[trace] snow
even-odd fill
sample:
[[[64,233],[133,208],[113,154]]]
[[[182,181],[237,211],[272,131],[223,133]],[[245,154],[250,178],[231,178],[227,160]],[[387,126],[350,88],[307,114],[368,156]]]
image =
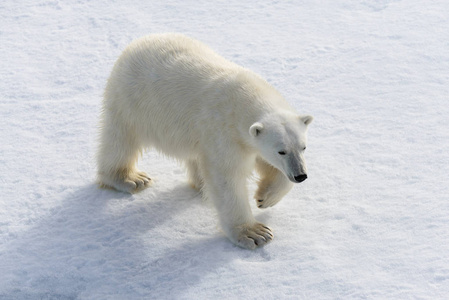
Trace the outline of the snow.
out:
[[[17,1],[5,0],[0,5],[0,248],[0,299],[447,299],[449,295],[449,186],[447,178],[449,171],[449,104],[449,2],[416,0],[256,1],[111,1],[57,0]],[[213,208],[188,186],[182,166],[153,152],[145,153],[138,165],[157,180],[153,187],[134,195],[99,189],[95,184],[95,155],[98,118],[104,85],[115,60],[130,41],[146,34],[171,31],[183,33],[203,41],[227,58],[259,73],[277,88],[300,112],[313,114],[315,121],[310,125],[307,155],[309,179],[298,185],[274,208],[259,211],[250,199],[256,217],[274,229],[275,240],[264,248],[250,252],[232,245],[219,230]]]

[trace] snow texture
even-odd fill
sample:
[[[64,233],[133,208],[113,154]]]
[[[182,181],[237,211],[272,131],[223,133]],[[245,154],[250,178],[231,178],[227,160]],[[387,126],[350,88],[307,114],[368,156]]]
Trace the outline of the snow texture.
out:
[[[0,299],[449,299],[449,121],[449,2],[444,0],[276,1],[227,1],[180,0],[166,1],[4,0],[0,5]],[[155,186],[135,195],[100,189],[95,184],[95,152],[102,93],[115,60],[130,41],[144,35],[157,32],[180,32],[201,40],[227,58],[259,73],[278,89],[300,112],[312,114],[316,119],[310,127],[307,155],[309,179],[298,185],[274,208],[259,211],[250,199],[256,217],[274,229],[275,240],[264,248],[250,252],[232,245],[219,230],[213,208],[188,186],[183,168],[176,163],[150,151],[139,162],[139,167],[155,178]],[[256,186],[251,181],[249,188],[253,192]]]

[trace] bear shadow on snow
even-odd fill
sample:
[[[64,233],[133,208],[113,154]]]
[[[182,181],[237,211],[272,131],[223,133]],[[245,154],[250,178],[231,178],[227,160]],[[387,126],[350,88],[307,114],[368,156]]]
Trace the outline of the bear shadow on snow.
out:
[[[105,292],[114,293],[143,286],[150,286],[150,290],[161,295],[181,295],[189,287],[199,282],[203,276],[224,265],[235,257],[227,249],[239,249],[229,244],[213,223],[209,226],[217,233],[191,241],[186,241],[177,246],[171,246],[170,236],[163,237],[165,242],[154,246],[159,251],[157,255],[152,252],[151,236],[161,231],[179,213],[192,206],[192,201],[198,205],[194,209],[204,205],[197,192],[186,184],[180,184],[167,191],[157,191],[148,197],[144,194],[138,197],[110,190],[100,189],[95,185],[91,184],[73,191],[65,192],[60,205],[52,209],[48,217],[39,222],[26,232],[20,234],[7,245],[1,260],[6,264],[4,270],[17,279],[10,282],[7,289],[0,291],[0,297],[16,299],[36,299],[50,297],[75,299],[82,292],[98,292],[97,285]],[[195,226],[194,218],[191,223],[193,230]]]

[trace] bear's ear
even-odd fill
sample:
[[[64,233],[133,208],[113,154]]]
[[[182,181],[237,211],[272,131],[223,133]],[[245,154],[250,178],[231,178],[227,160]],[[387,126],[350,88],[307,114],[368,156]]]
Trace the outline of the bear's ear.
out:
[[[313,117],[309,115],[303,115],[299,116],[299,118],[305,125],[309,125],[313,120]]]
[[[255,137],[259,135],[262,132],[263,128],[263,124],[259,122],[256,122],[250,127],[249,132],[251,136]]]

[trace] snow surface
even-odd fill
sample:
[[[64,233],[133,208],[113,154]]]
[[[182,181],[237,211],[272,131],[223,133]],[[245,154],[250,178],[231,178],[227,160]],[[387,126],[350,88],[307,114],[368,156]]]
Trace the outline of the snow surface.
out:
[[[3,0],[0,6],[0,299],[449,299],[449,121],[449,2],[444,0],[427,1],[351,0],[315,1],[227,1],[183,0],[165,1]],[[138,164],[157,180],[155,186],[135,195],[100,189],[95,185],[95,155],[98,118],[104,85],[115,60],[131,40],[151,32],[181,32],[203,41],[227,58],[258,72],[281,91],[298,110],[316,116],[310,128],[307,154],[309,180],[297,185],[274,209],[258,210],[251,199],[254,215],[274,229],[275,239],[266,247],[253,251],[243,250],[231,244],[218,229],[214,209],[188,186],[182,166],[152,152],[146,153]]]

